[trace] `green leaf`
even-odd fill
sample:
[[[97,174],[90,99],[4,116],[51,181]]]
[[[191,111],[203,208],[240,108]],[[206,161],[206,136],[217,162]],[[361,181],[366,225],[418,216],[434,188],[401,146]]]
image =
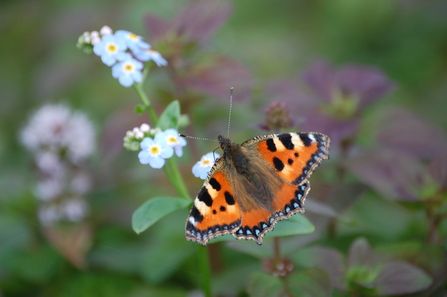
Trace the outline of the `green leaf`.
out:
[[[288,219],[278,222],[273,231],[267,233],[264,237],[272,237],[285,236],[301,234],[308,234],[314,232],[315,228],[313,224],[302,214],[296,214]]]
[[[318,269],[312,268],[310,269],[302,270],[297,273],[293,273],[287,277],[287,283],[289,287],[288,289],[292,294],[292,296],[301,297],[305,296],[308,297],[328,297],[332,296],[332,289],[331,282],[329,278],[325,272]]]
[[[262,272],[255,272],[250,275],[248,282],[247,289],[249,296],[264,297],[270,297],[283,296],[285,289],[283,284],[279,278]]]
[[[168,214],[176,210],[185,208],[191,206],[192,201],[184,199],[179,198],[163,197],[157,197],[150,200],[146,202],[135,211],[132,217],[132,227],[134,231],[138,234],[144,231],[151,226],[156,222]]]
[[[178,121],[178,125],[179,129],[181,127],[185,127],[189,125],[190,124],[190,120],[188,115],[186,114],[181,114],[179,117]]]
[[[157,126],[163,130],[164,130],[171,128],[177,129],[179,120],[180,114],[180,105],[177,99],[169,104],[160,116]]]
[[[147,107],[147,106],[143,104],[138,104],[140,105],[136,105],[134,109],[134,112],[137,114],[143,114],[145,111]]]
[[[248,282],[247,289],[250,296],[286,296],[285,292],[288,292],[287,296],[302,297],[330,297],[331,296],[332,289],[330,281],[327,275],[322,270],[311,268],[313,269],[308,269],[302,270],[297,273],[294,272],[286,277],[283,282],[280,277],[275,276],[260,272],[256,272],[251,275]]]

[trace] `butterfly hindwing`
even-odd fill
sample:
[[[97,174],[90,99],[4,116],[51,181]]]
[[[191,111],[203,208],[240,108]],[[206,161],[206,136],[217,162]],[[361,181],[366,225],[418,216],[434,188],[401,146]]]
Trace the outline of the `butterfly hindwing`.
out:
[[[214,166],[208,176],[203,186],[195,199],[186,223],[186,236],[188,240],[195,241],[205,246],[209,239],[219,236],[232,233],[240,227],[241,221],[241,214],[238,202],[234,195],[232,188],[230,184],[230,180],[223,169],[224,159],[220,159]]]

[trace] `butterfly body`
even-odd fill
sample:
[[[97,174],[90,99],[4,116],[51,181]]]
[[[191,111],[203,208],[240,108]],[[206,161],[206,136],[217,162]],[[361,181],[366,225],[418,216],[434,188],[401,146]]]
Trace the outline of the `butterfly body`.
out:
[[[186,236],[188,240],[197,242],[205,246],[209,240],[221,235],[231,234],[237,238],[252,239],[261,245],[264,234],[272,230],[278,220],[286,219],[298,212],[304,212],[304,201],[310,189],[309,178],[311,174],[321,161],[329,157],[330,140],[327,136],[319,133],[281,133],[254,137],[239,145],[222,136],[217,137],[224,155],[216,161],[195,200],[186,223]]]

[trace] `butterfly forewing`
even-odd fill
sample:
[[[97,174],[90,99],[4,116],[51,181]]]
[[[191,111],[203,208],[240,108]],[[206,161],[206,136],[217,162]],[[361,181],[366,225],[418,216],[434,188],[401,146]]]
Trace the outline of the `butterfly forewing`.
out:
[[[282,179],[294,185],[298,185],[304,183],[310,176],[314,170],[324,159],[328,159],[329,153],[330,140],[326,135],[318,133],[282,133],[255,137],[243,143],[243,146],[255,147],[257,152],[261,155],[263,160],[269,164]]]

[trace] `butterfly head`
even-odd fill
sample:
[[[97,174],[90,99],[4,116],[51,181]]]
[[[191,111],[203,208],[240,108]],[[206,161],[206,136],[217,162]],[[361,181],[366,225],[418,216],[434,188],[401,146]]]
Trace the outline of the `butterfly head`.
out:
[[[222,136],[223,135],[219,135],[218,138],[218,140],[220,144],[221,149],[225,152],[229,149],[228,148],[232,146],[232,142],[231,140],[227,138]]]

